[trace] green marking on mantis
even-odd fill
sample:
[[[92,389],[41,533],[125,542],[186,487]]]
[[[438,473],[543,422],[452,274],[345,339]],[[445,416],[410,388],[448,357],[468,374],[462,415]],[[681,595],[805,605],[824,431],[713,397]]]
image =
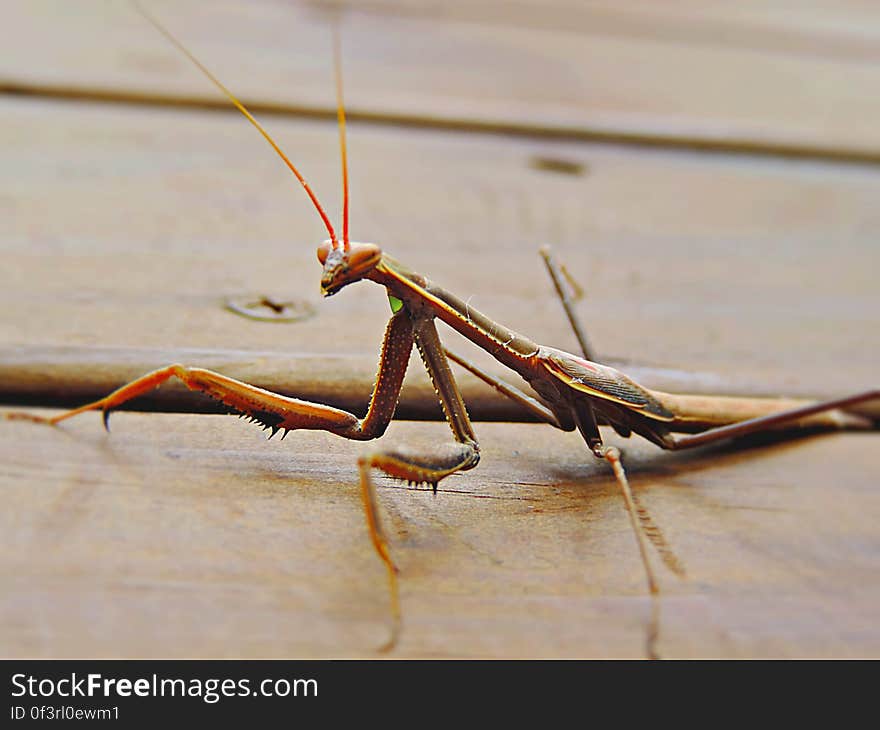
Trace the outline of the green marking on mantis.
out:
[[[389,303],[392,311],[392,313],[396,313],[402,309],[403,305],[402,300],[390,294],[388,294]]]

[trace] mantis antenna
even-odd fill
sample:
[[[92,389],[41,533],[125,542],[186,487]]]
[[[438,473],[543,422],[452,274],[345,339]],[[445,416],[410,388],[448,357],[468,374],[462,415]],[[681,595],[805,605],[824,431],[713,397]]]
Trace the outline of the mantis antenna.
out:
[[[132,0],[133,7],[172,44],[186,56],[232,103],[262,135],[284,162],[301,184],[317,210],[329,234],[334,249],[339,248],[338,240],[332,225],[326,213],[308,183],[270,135],[248,110],[222,82],[217,78],[165,27],[145,10],[137,0]],[[348,250],[347,177],[345,170],[345,155],[344,132],[341,128],[343,159],[343,168],[346,188],[344,221],[345,229],[345,249]],[[340,101],[339,114],[341,119],[345,120]],[[338,80],[338,95],[341,100],[341,88]]]
[[[338,25],[334,24],[333,28],[335,81],[336,85],[337,109],[337,116],[341,159],[343,190],[343,250],[348,251],[350,247],[349,230],[349,193],[347,159],[347,151],[345,127],[345,113],[343,95],[342,57],[340,31]]]

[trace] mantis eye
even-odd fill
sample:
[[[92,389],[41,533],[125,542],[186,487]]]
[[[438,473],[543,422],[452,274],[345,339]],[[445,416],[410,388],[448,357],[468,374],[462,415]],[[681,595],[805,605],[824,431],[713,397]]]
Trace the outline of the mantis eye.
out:
[[[317,257],[319,261],[323,266],[329,254],[334,248],[332,241],[328,240],[323,242],[318,246],[317,251]]]

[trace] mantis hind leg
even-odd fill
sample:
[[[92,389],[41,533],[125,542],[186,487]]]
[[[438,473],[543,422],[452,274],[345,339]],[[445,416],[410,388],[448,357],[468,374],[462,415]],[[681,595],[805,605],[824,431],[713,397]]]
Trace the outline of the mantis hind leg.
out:
[[[558,264],[553,256],[549,247],[545,246],[540,249],[540,253],[553,283],[556,292],[561,302],[571,327],[577,339],[585,359],[595,361],[595,352],[589,342],[579,317],[574,308],[574,303],[583,297],[583,290],[573,279],[563,264]]]
[[[615,447],[608,447],[600,445],[594,448],[594,453],[597,457],[605,459],[611,467],[622,492],[632,528],[636,538],[647,581],[651,599],[651,613],[646,636],[646,651],[649,658],[654,659],[660,658],[656,647],[659,637],[660,607],[659,600],[660,589],[648,556],[647,543],[648,539],[642,525],[641,514],[648,515],[647,511],[636,500],[630,488],[626,474],[622,464],[620,451]]]
[[[857,413],[854,407],[871,402],[880,402],[880,390],[871,390],[847,397],[815,403],[708,429],[694,434],[665,434],[659,444],[665,448],[675,450],[700,446],[722,440],[769,432],[777,432],[795,437],[805,429],[816,428],[875,428],[878,424],[877,417]]]
[[[680,577],[684,576],[683,566],[646,508],[631,490],[622,461],[622,455],[616,447],[604,445],[599,431],[594,411],[588,399],[579,399],[574,402],[573,415],[579,431],[593,454],[610,465],[622,494],[632,530],[635,536],[651,600],[651,613],[646,630],[646,655],[652,659],[660,658],[657,648],[660,630],[660,588],[649,557],[648,542],[653,545],[666,566]]]

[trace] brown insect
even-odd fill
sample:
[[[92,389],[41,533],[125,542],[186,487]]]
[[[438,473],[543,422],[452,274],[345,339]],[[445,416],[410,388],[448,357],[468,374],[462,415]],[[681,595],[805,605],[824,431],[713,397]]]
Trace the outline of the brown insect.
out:
[[[412,483],[433,485],[453,473],[474,468],[480,460],[479,445],[450,366],[450,358],[519,403],[540,420],[564,431],[578,430],[592,455],[609,463],[623,495],[654,604],[647,632],[647,654],[655,657],[659,622],[658,584],[648,558],[649,542],[653,544],[670,570],[681,573],[681,567],[658,528],[632,495],[618,449],[604,444],[598,425],[608,424],[622,437],[638,435],[667,450],[683,449],[777,429],[794,436],[808,428],[873,428],[872,420],[849,409],[880,397],[877,389],[821,403],[783,399],[671,394],[647,389],[617,370],[593,361],[564,279],[565,272],[546,251],[541,252],[584,353],[580,356],[538,344],[492,320],[446,290],[387,255],[377,244],[350,242],[345,120],[337,39],[337,102],[344,196],[343,223],[341,241],[309,184],[256,119],[171,33],[142,10],[142,14],[228,97],[269,143],[301,183],[327,228],[330,238],[318,246],[317,255],[322,266],[321,291],[327,297],[360,280],[369,280],[385,287],[392,311],[383,342],[378,373],[366,415],[362,418],[330,406],[282,396],[208,370],[173,364],[143,376],[97,401],[50,418],[21,413],[7,414],[11,418],[54,424],[86,411],[101,410],[106,427],[112,410],[174,377],[275,433],[318,428],[352,440],[371,440],[382,436],[394,414],[412,348],[416,345],[441,403],[454,440],[442,451],[418,452],[392,447],[366,452],[358,461],[362,501],[372,542],[387,570],[393,625],[387,648],[392,648],[400,632],[401,612],[396,568],[381,521],[371,473],[373,469]],[[438,318],[523,378],[538,395],[536,399],[443,348],[434,322]]]

